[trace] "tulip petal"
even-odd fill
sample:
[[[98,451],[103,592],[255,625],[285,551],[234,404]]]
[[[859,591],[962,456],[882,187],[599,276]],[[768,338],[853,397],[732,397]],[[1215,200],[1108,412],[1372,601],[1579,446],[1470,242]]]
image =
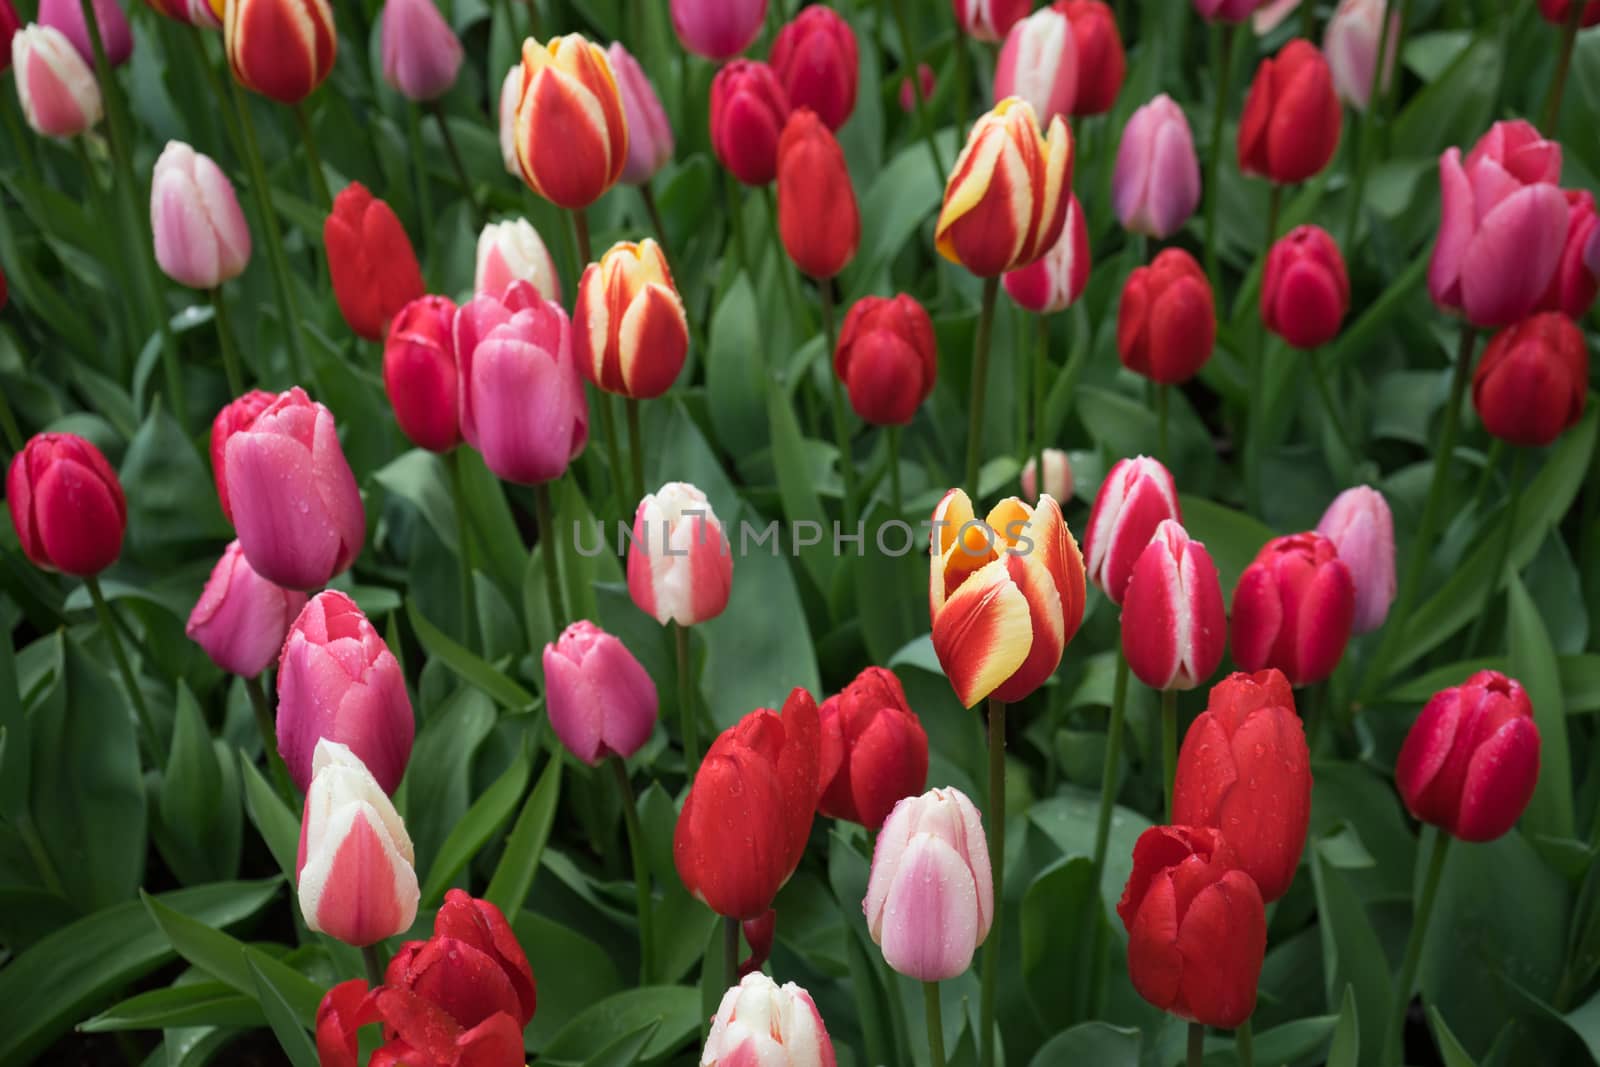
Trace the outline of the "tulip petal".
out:
[[[885,960],[897,971],[921,981],[940,981],[956,977],[968,969],[980,937],[973,921],[978,914],[977,892],[971,872],[959,854],[948,843],[931,834],[917,834],[904,853],[888,895],[887,916],[882,927],[882,945]]]
[[[1525,186],[1502,200],[1488,213],[1466,249],[1461,268],[1462,307],[1472,324],[1488,327],[1507,326],[1533,311],[1551,282],[1563,252],[1569,220],[1565,198],[1558,187],[1548,184]]]
[[[1197,895],[1184,915],[1176,941],[1181,958],[1183,998],[1192,1016],[1220,1028],[1234,1028],[1244,1023],[1253,1012],[1266,939],[1265,913],[1261,895],[1247,874],[1232,870]]]
[[[1502,724],[1491,737],[1475,748],[1467,768],[1453,833],[1463,840],[1480,842],[1494,840],[1510,830],[1527,806],[1534,792],[1540,768],[1540,739],[1534,720],[1517,716]]]
[[[962,705],[968,708],[976,705],[1012,676],[1027,658],[1033,638],[1028,599],[1009,574],[1005,560],[996,560],[975,571],[947,600],[934,620],[932,638],[936,652]]]
[[[1170,1010],[1178,1000],[1184,977],[1184,959],[1178,948],[1178,906],[1171,874],[1162,871],[1149,885],[1128,929],[1127,953],[1130,978],[1137,992],[1150,1003],[1163,1010]]]

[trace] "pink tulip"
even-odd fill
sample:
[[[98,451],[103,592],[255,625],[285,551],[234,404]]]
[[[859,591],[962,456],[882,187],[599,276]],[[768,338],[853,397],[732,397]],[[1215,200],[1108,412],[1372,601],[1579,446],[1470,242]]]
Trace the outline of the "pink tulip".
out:
[[[1251,28],[1257,36],[1265,36],[1283,22],[1300,7],[1301,0],[1267,0],[1264,6],[1258,7],[1251,16]]]
[[[1182,109],[1164,93],[1137,110],[1128,121],[1119,146],[1113,180],[1113,204],[1121,224],[1130,231],[1163,240],[1178,231],[1199,205],[1201,193],[1200,173],[1191,131]]]
[[[386,0],[382,10],[381,45],[383,78],[389,85],[408,99],[415,102],[431,101],[445,94],[455,84],[463,58],[463,48],[455,33],[431,0]]]
[[[1086,286],[1091,267],[1091,255],[1084,213],[1074,193],[1069,200],[1066,223],[1057,242],[1043,257],[1028,265],[1006,273],[1003,280],[1007,292],[1018,305],[1034,313],[1049,314],[1064,310],[1076,301]]]
[[[292,621],[299,615],[308,600],[306,594],[278,587],[251,570],[238,541],[230,542],[213,571],[187,621],[185,634],[203,648],[218,668],[249,679],[263,672],[278,656]]]
[[[56,28],[64,34],[87,65],[93,70],[94,60],[93,43],[84,18],[80,0],[41,0],[36,21],[41,25]],[[92,4],[106,56],[112,68],[120,66],[130,58],[133,48],[133,38],[127,18],[115,0],[93,0]]]
[[[1337,496],[1319,521],[1316,532],[1331,541],[1351,574],[1355,593],[1352,634],[1362,634],[1377,629],[1385,620],[1396,594],[1395,548],[1392,514],[1383,494],[1369,487],[1361,486],[1346,490]]]
[[[723,995],[700,1060],[701,1067],[833,1067],[837,1060],[826,1027],[809,993],[791,981],[781,987],[760,971],[750,973]]]
[[[1122,605],[1122,647],[1132,673],[1154,690],[1190,690],[1208,680],[1221,663],[1227,636],[1227,624],[1220,581],[1216,567],[1202,543],[1191,540],[1179,522],[1170,519],[1162,522],[1135,564]]]
[[[1383,33],[1383,22],[1388,0],[1342,0],[1325,28],[1323,50],[1331,71],[1336,94],[1354,109],[1364,112],[1369,104],[1378,49]],[[1399,11],[1389,13],[1389,35],[1380,92],[1387,92],[1393,80],[1399,34]]]
[[[964,33],[978,41],[995,42],[1002,40],[1013,26],[1030,12],[1033,0],[952,0],[952,7],[958,27]]]
[[[1044,492],[1063,505],[1071,499],[1075,488],[1073,472],[1068,455],[1059,449],[1048,448],[1043,451],[1044,469]],[[1030,457],[1024,467],[1020,477],[1020,482],[1025,500],[1038,501],[1037,457]]]
[[[1078,57],[1070,20],[1062,13],[1047,5],[1017,22],[1010,30],[998,57],[994,78],[994,98],[996,102],[1012,96],[1020,97],[1032,106],[1042,128],[1055,116],[1070,117],[1074,106],[1078,75]]]
[[[919,90],[923,101],[931,101],[936,85],[934,72],[928,64],[922,63],[918,65],[916,86],[909,76],[902,80],[899,93],[899,103],[902,110],[907,113],[914,113],[917,107]]]
[[[476,254],[475,293],[502,299],[513,282],[526,281],[546,300],[561,302],[560,281],[553,258],[533,225],[524,218],[487,224],[480,235]]]
[[[545,646],[543,654],[548,715],[552,729],[571,752],[588,765],[595,766],[610,755],[628,759],[649,739],[658,716],[658,696],[649,674],[620,640],[586,620],[569,624],[556,641]]]
[[[242,274],[251,254],[251,237],[230,180],[214,161],[183,142],[170,141],[157,161],[152,179],[151,214],[156,260],[164,273],[178,283],[194,289],[210,290]]]
[[[1569,209],[1567,237],[1561,257],[1549,287],[1540,301],[1538,311],[1560,311],[1571,319],[1580,320],[1586,315],[1600,287],[1600,274],[1586,261],[1586,251],[1596,233],[1600,233],[1600,221],[1597,217],[1593,195],[1586,190],[1566,190]]]
[[[1086,536],[1085,551],[1088,578],[1114,602],[1120,605],[1136,563],[1164,519],[1182,520],[1173,475],[1157,460],[1142,456],[1117,462],[1106,476],[1092,507]]]
[[[757,38],[766,15],[768,0],[671,0],[671,13],[674,30],[683,46],[690,52],[703,58],[720,62],[731,58],[746,49]]]
[[[449,452],[460,442],[458,384],[453,338],[456,305],[447,297],[430,295],[419,298],[404,306],[391,322],[384,348],[382,369],[385,389],[402,432],[417,446],[440,454]]]
[[[359,607],[345,593],[329,590],[312,597],[289,630],[280,659],[277,686],[278,702],[276,729],[279,750],[296,785],[304,791],[313,777],[313,754],[320,740],[329,740],[348,746],[372,773],[385,792],[392,793],[399,785],[409,759],[416,725],[400,665]]]
[[[723,528],[704,493],[689,483],[671,482],[643,499],[637,509],[627,565],[628,590],[636,606],[665,626],[670,620],[687,627],[714,618],[726,608],[731,588],[733,560]]]
[[[1308,532],[1269,540],[1242,575],[1234,591],[1231,616],[1231,642],[1234,658],[1241,671],[1253,672],[1276,667],[1296,687],[1308,685],[1328,679],[1342,657],[1352,629],[1355,591],[1350,571],[1331,541],[1316,533]]]
[[[639,63],[621,42],[613,42],[606,53],[621,93],[628,132],[628,156],[621,175],[621,182],[633,185],[644,185],[673,157],[675,146],[673,132],[659,96]]]
[[[61,31],[49,26],[29,25],[16,33],[11,42],[11,53],[19,102],[28,125],[39,135],[63,139],[78,136],[93,127],[102,116],[102,96],[93,71]]]

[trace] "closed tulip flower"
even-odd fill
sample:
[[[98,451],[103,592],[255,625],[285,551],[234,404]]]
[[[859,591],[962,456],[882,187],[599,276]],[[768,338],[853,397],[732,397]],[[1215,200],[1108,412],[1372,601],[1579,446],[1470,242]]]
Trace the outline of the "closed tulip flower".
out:
[[[127,518],[126,500],[118,477],[99,449],[85,439],[69,433],[46,432],[34,436],[11,460],[6,481],[6,501],[20,546],[28,559],[38,567],[80,577],[96,576],[119,557]]]
[[[714,618],[726,608],[731,588],[733,560],[723,528],[704,493],[689,483],[671,482],[645,497],[637,508],[627,564],[628,589],[636,607],[663,625],[670,621],[687,627]]]
[[[1077,116],[1099,115],[1110,111],[1120,93],[1126,73],[1126,62],[1123,44],[1112,9],[1104,0],[1057,0],[1052,7],[1070,19],[1077,56],[1077,83],[1072,113]]]
[[[1026,100],[1033,108],[1039,122],[1046,123],[1058,116],[1073,115],[1078,78],[1078,59],[1071,21],[1061,12],[1047,5],[1017,22],[1007,34],[996,64],[993,89],[996,102],[1013,96]]]
[[[647,238],[639,242],[620,242],[585,269],[579,284],[574,313],[573,353],[583,376],[604,391],[634,399],[661,397],[677,378],[685,362],[689,343],[688,318],[664,253],[654,240]]]
[[[1046,495],[1033,507],[1014,497],[1000,502],[983,520],[976,517],[969,496],[961,489],[951,489],[934,510],[929,593],[933,646],[961,704],[969,708],[988,697],[1012,704],[1031,694],[1053,674],[1082,620],[1085,603],[1084,561],[1056,501]]]
[[[213,160],[181,142],[170,141],[157,161],[152,179],[151,216],[156,261],[165,274],[178,283],[195,289],[213,289],[243,272],[251,253],[251,238],[231,182]]]
[[[1571,12],[1571,4],[1580,0],[1538,0],[1538,10],[1545,20],[1559,26],[1565,26]],[[1583,12],[1580,18],[1580,27],[1587,28],[1600,24],[1600,0],[1588,0],[1584,4]]]
[[[570,751],[588,765],[595,766],[609,756],[630,757],[649,739],[658,716],[657,691],[648,673],[621,641],[586,620],[569,624],[556,641],[545,646],[543,654],[548,715],[552,729]]]
[[[295,106],[311,95],[331,73],[336,57],[338,40],[333,13],[326,0],[228,0],[224,15],[224,43],[231,70],[240,85],[285,105]]]
[[[383,355],[383,378],[386,392],[402,431],[416,446],[438,453],[448,452],[460,442],[458,383],[453,337],[456,304],[445,296],[424,296],[404,306],[392,322]]]
[[[1313,531],[1272,539],[1263,547],[1237,583],[1232,604],[1231,642],[1235,662],[1244,670],[1253,672],[1273,667],[1283,672],[1294,686],[1303,686],[1326,680],[1341,659],[1353,627],[1355,590],[1351,573],[1331,541]]]
[[[1532,797],[1539,774],[1541,741],[1529,697],[1519,682],[1495,671],[1480,671],[1461,685],[1442,690],[1430,699],[1411,728],[1395,765],[1396,785],[1408,809],[1418,819],[1464,841],[1485,842],[1499,838],[1514,826]]]
[[[1089,517],[1085,543],[1088,580],[1101,589],[1113,603],[1121,605],[1136,564],[1163,522],[1170,519],[1181,523],[1181,511],[1174,479],[1160,460],[1142,456],[1118,461],[1108,473],[1097,494]]]
[[[1205,682],[1221,664],[1228,630],[1218,570],[1202,543],[1191,540],[1179,522],[1165,519],[1136,561],[1125,591],[1121,621],[1122,648],[1132,674],[1155,690],[1190,690]]]
[[[723,995],[699,1062],[702,1067],[833,1067],[837,1060],[826,1027],[811,996],[802,988],[791,982],[780,987],[770,978],[758,971],[746,975]]]
[[[1044,479],[1042,491],[1059,501],[1070,501],[1074,492],[1074,476],[1069,457],[1061,449],[1047,448],[1043,451],[1044,467]],[[1021,472],[1020,481],[1025,499],[1037,501],[1040,488],[1037,476],[1037,457],[1030,457]]]
[[[967,971],[977,946],[984,942],[994,920],[995,900],[987,840],[978,808],[957,788],[939,788],[897,803],[876,842],[863,909],[871,937],[883,950],[885,961],[896,971],[919,981],[934,982],[954,978]]]
[[[1163,240],[1177,232],[1194,212],[1201,198],[1201,178],[1191,131],[1182,109],[1169,96],[1162,94],[1134,112],[1127,123],[1118,150],[1112,188],[1114,209],[1124,229]]]
[[[490,901],[473,898],[461,889],[450,889],[435,919],[432,938],[405,943],[386,967],[385,986],[405,990],[443,1009],[461,1029],[468,1030],[499,1014],[514,1020],[518,1032],[532,1020],[537,1008],[537,986],[529,961],[504,913]]]
[[[787,95],[773,70],[764,63],[736,59],[719,70],[712,83],[710,99],[710,130],[712,146],[719,161],[738,180],[746,185],[761,186],[773,181],[778,171],[778,145],[791,109]]]
[[[223,406],[214,419],[209,436],[209,453],[213,476],[221,510],[229,523],[233,524],[233,514],[228,492],[226,472],[226,445],[229,438],[235,433],[249,428],[260,414],[276,401],[277,395],[255,388]]]
[[[405,305],[425,294],[425,286],[413,248],[401,223],[387,203],[375,197],[357,181],[338,193],[323,228],[330,277],[341,313],[352,331],[365,340],[381,341],[391,318]]]
[[[846,388],[852,408],[863,420],[874,425],[907,425],[930,394],[937,378],[937,343],[931,319],[920,303],[905,293],[892,298],[869,296],[858,301],[845,317],[834,354],[833,369]]]
[[[1363,634],[1377,629],[1385,620],[1396,594],[1395,549],[1392,514],[1383,494],[1367,486],[1360,486],[1340,492],[1319,521],[1317,532],[1334,544],[1340,558],[1350,570],[1355,591],[1352,634]]]
[[[1564,315],[1554,312],[1539,313],[1493,336],[1473,375],[1473,403],[1486,430],[1506,442],[1524,447],[1545,447],[1580,420],[1587,398],[1588,364],[1587,343],[1581,330]]]
[[[476,253],[475,292],[502,299],[511,285],[519,281],[530,283],[543,299],[561,303],[560,281],[553,258],[534,226],[524,218],[487,224],[480,235]]]
[[[407,930],[415,919],[420,894],[414,867],[413,847],[403,822],[386,793],[352,749],[328,738],[317,742],[304,812],[296,867],[299,905],[308,928],[356,946],[369,946]]]
[[[1180,1018],[1228,1030],[1240,1026],[1253,1014],[1266,943],[1265,912],[1261,892],[1217,830],[1205,827],[1159,826],[1145,830],[1134,846],[1132,871],[1117,910],[1129,937],[1127,952],[1129,974],[1134,988],[1151,1004]]]
[[[672,24],[679,40],[686,50],[700,57],[718,62],[730,59],[747,48],[759,34],[767,13],[767,0],[671,0]]]
[[[1262,61],[1247,96],[1238,134],[1238,157],[1241,170],[1279,184],[1291,184],[1308,179],[1326,167],[1338,145],[1342,122],[1342,109],[1333,88],[1331,69],[1319,50],[1307,40],[1292,39],[1277,55]]]
[[[59,30],[46,26],[28,25],[13,36],[9,45],[18,97],[25,120],[34,131],[43,136],[65,139],[83,134],[98,122],[102,114],[101,92],[93,71]]]
[[[817,4],[805,8],[779,32],[771,48],[770,63],[792,106],[813,110],[830,130],[838,130],[848,120],[855,106],[859,73],[858,49],[853,30],[845,19],[826,5]]]
[[[1569,205],[1567,236],[1562,254],[1550,284],[1539,304],[1539,310],[1561,312],[1573,319],[1580,320],[1587,314],[1600,287],[1600,278],[1586,260],[1587,249],[1600,229],[1593,196],[1586,190],[1566,190],[1565,194]]]
[[[612,42],[606,52],[622,98],[628,135],[628,154],[620,179],[625,184],[644,185],[673,157],[675,146],[673,132],[657,92],[639,63],[620,42]]]
[[[819,724],[815,700],[803,689],[795,688],[780,713],[766,708],[753,711],[714,740],[697,772],[677,822],[673,842],[674,862],[681,880],[690,893],[720,915],[740,919],[759,919],[771,906],[773,898],[795,870],[805,849],[819,795]]]
[[[919,794],[925,786],[928,767],[928,738],[917,716],[910,707],[898,678],[889,670],[869,666],[840,693],[824,701],[819,711],[821,735],[820,776],[822,792],[817,810],[823,815],[859,823],[875,833],[900,799]]]
[[[1057,243],[1042,257],[1031,264],[1005,273],[1003,284],[1011,299],[1024,309],[1040,314],[1053,314],[1069,308],[1081,295],[1086,286],[1091,267],[1091,255],[1084,213],[1074,194],[1069,200],[1067,219]]]
[[[0,73],[9,69],[12,63],[11,52],[11,41],[20,30],[23,24],[11,0],[0,0]]]
[[[253,568],[266,579],[287,588],[306,590],[318,589],[351,565],[365,541],[365,513],[356,481],[340,446],[332,413],[296,387],[276,398],[249,426],[226,437],[224,467],[228,498],[241,545]]]
[[[290,626],[307,603],[307,594],[278,587],[252,571],[237,540],[230,543],[213,571],[187,621],[185,633],[202,648],[220,669],[250,679],[264,671],[279,655]]]
[[[835,277],[853,260],[860,242],[860,218],[847,164],[838,142],[816,113],[802,107],[790,114],[778,146],[777,204],[779,232],[786,251],[802,273],[821,282]]]
[[[1439,308],[1460,313],[1475,327],[1499,327],[1513,324],[1531,313],[1549,290],[1565,254],[1570,208],[1557,184],[1561,173],[1561,146],[1543,138],[1532,125],[1522,120],[1496,122],[1463,160],[1459,148],[1451,147],[1440,156],[1441,222],[1429,269],[1429,290]]]
[[[1243,22],[1267,1],[1265,0],[1193,0],[1194,8],[1200,16],[1208,21],[1235,23]]]
[[[1378,48],[1383,35],[1387,0],[1341,0],[1325,29],[1323,47],[1337,95],[1356,111],[1363,112],[1367,109],[1372,91]],[[1392,83],[1399,37],[1399,14],[1397,10],[1389,13],[1389,34],[1379,92],[1387,92]]]
[[[381,43],[382,71],[385,83],[413,102],[431,101],[445,94],[455,84],[463,58],[463,48],[456,34],[431,0],[386,0],[382,10]]]
[[[516,139],[516,113],[521,94],[523,76],[520,60],[508,70],[502,81],[498,106],[498,137],[503,165],[509,174],[520,179],[521,167],[517,152]]]
[[[316,1036],[320,1067],[360,1067],[360,1028],[381,1021],[385,1042],[370,1055],[369,1067],[507,1067],[524,1054],[522,1029],[511,1015],[499,1010],[477,1025],[465,1030],[443,1007],[404,988],[381,985],[371,990],[364,979],[352,979],[332,988],[325,996],[316,1015]]]
[[[1036,261],[1056,243],[1067,218],[1073,163],[1073,144],[1066,125],[1059,117],[1050,123],[1047,137],[1042,135],[1030,104],[1015,98],[1006,98],[976,123],[950,175],[935,232],[937,249],[946,259],[960,264],[979,277],[992,277]]]
[[[1187,251],[1170,247],[1159,253],[1150,265],[1134,269],[1125,284],[1118,311],[1117,346],[1123,366],[1161,385],[1176,385],[1187,381],[1200,372],[1213,353],[1216,331],[1216,312],[1210,283],[1201,267]]]
[[[916,110],[919,92],[924,101],[931,100],[936,84],[934,72],[928,64],[920,63],[917,72],[917,84],[913,85],[912,80],[909,76],[902,79],[899,96],[901,110],[909,114]]]
[[[962,32],[975,39],[987,42],[1000,42],[1015,24],[1027,15],[1032,5],[1032,0],[951,0],[957,24]]]
[[[547,47],[530,38],[522,47],[522,82],[514,120],[517,153],[524,182],[536,193],[560,207],[574,210],[588,207],[617,182],[628,159],[629,136],[621,94],[604,50],[576,33],[551,39]]]
[[[1261,317],[1266,328],[1297,349],[1312,350],[1333,341],[1350,303],[1350,288],[1343,258],[1336,241],[1324,230],[1313,225],[1301,225],[1273,244],[1266,262],[1261,295]]]
[[[94,63],[93,43],[84,16],[81,0],[39,0],[37,24],[56,28],[64,34],[84,61],[92,68]],[[118,67],[127,62],[133,50],[133,37],[127,18],[116,0],[92,0],[92,7],[106,57],[112,67]]]
[[[150,8],[164,17],[198,27],[209,29],[219,29],[223,28],[222,11],[214,8],[209,0],[145,0]]]

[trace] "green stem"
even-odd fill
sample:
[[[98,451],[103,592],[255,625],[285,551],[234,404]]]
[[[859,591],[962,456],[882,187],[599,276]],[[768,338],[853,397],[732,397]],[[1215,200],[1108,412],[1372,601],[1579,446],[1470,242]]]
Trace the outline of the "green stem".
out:
[[[723,917],[724,937],[723,946],[724,986],[730,988],[738,982],[739,951],[741,930],[740,920],[732,917]]]
[[[1310,349],[1307,354],[1312,370],[1313,381],[1329,425],[1332,429],[1345,456],[1354,464],[1359,457],[1349,438],[1345,423],[1337,399],[1334,395],[1320,356],[1320,349]]]
[[[1502,583],[1509,581],[1510,575],[1506,573],[1511,550],[1516,536],[1521,498],[1524,487],[1528,449],[1518,448],[1515,453],[1509,485],[1509,496],[1505,518],[1502,523],[1502,533],[1498,539],[1498,546],[1487,595],[1483,604],[1477,614],[1464,647],[1468,656],[1475,654],[1491,611],[1494,598]]]
[[[1384,1053],[1381,1064],[1385,1067],[1402,1063],[1404,1024],[1424,945],[1429,921],[1444,867],[1451,838],[1447,833],[1437,830],[1430,860],[1416,908],[1398,981],[1395,987],[1395,1000],[1385,1035]]]
[[[644,848],[644,841],[637,810],[637,805],[624,760],[619,756],[607,761],[610,765],[620,798],[634,873],[641,959],[640,984],[647,987],[653,980],[652,893],[650,875]]]
[[[311,128],[303,104],[295,104],[292,110],[305,153],[311,181],[310,185],[317,204],[324,212],[331,210],[332,198]]]
[[[406,126],[407,138],[415,165],[418,213],[422,235],[425,262],[431,264],[435,262],[432,193],[427,164],[429,157],[423,147],[421,128],[420,109],[415,105],[407,105],[406,110]]]
[[[797,281],[798,269],[790,259],[782,243],[780,226],[775,197],[769,185],[761,190],[770,225],[773,244],[777,250],[777,266],[791,311],[794,329],[799,336],[804,336],[810,332],[810,317],[801,295]],[[831,345],[824,357],[831,362],[832,352]],[[818,281],[819,290],[828,283]],[[831,299],[831,292],[823,295],[823,299]],[[831,309],[825,309],[825,314],[831,314]]]
[[[839,453],[839,467],[843,483],[842,511],[847,531],[854,533],[856,526],[855,512],[857,496],[856,472],[852,449],[848,411],[841,382],[830,366],[828,377],[831,388],[831,402],[836,441]],[[824,356],[831,365],[834,346],[834,311],[831,280],[823,280],[817,283],[821,301],[825,343]]]
[[[1003,896],[1006,813],[1005,778],[1005,735],[1006,703],[990,696],[988,703],[989,773],[989,826],[988,839],[996,914],[984,947],[980,1011],[982,1067],[993,1067],[996,1061],[994,1017],[999,974],[999,959],[1003,924],[999,917]]]
[[[1299,36],[1308,40],[1313,40],[1316,27],[1316,0],[1301,0],[1301,22]]]
[[[610,394],[597,388],[594,392],[594,406],[605,445],[617,502],[617,510],[626,520],[631,514],[625,499],[627,479],[621,457],[621,452]],[[641,497],[635,500],[635,506]]]
[[[958,146],[965,142],[968,123],[971,112],[971,101],[975,77],[971,52],[971,44],[965,33],[957,28],[953,42],[957,71],[956,103],[955,120]]]
[[[448,464],[451,495],[457,521],[460,597],[463,643],[470,649],[475,647],[478,616],[474,573],[471,561],[471,525],[466,503],[466,467],[468,450],[465,445],[456,448]],[[552,528],[545,525],[542,517],[540,535],[542,540]]]
[[[917,122],[937,172],[941,189],[947,184],[947,172],[933,133],[931,118],[920,75],[921,64],[919,54],[906,12],[904,0],[892,0],[893,15],[901,41],[903,56],[913,90]]]
[[[209,290],[209,297],[214,311],[215,323],[231,397],[243,396],[245,388],[239,353],[221,289],[217,287]]]
[[[591,239],[586,209],[577,208],[570,211],[572,220],[580,260],[575,277],[580,278],[589,264],[593,261]]]
[[[648,180],[639,186],[640,194],[664,254],[670,263],[672,258],[668,242],[667,231],[654,194],[652,181]]]
[[[13,453],[20,452],[25,443],[11,407],[4,391],[0,389],[0,430],[3,434],[9,449]]]
[[[1252,1021],[1247,1019],[1235,1030],[1235,1043],[1237,1067],[1254,1067],[1253,1034]],[[1310,0],[1306,0],[1309,7]]]
[[[891,497],[892,516],[899,519],[904,513],[904,509],[900,471],[900,440],[902,427],[890,425],[887,429],[887,442],[889,461],[889,474]]]
[[[382,942],[361,947],[361,953],[369,985],[374,988],[384,984],[386,969],[386,963]]]
[[[1469,514],[1476,513],[1490,485],[1494,479],[1494,474],[1499,466],[1506,448],[1505,442],[1499,438],[1495,438],[1491,445],[1468,505],[1463,512]],[[1580,525],[1580,529],[1587,529],[1587,523]],[[1580,573],[1586,573],[1580,567]]]
[[[1186,1067],[1203,1067],[1205,1026],[1197,1022],[1189,1022],[1187,1030],[1187,1042]]]
[[[1157,432],[1157,458],[1164,464],[1170,465],[1168,451],[1169,385],[1157,383],[1156,388]]]
[[[485,216],[475,195],[472,183],[450,128],[442,105],[437,99],[427,105],[439,128],[442,141],[462,192],[467,202],[473,218],[475,230],[481,230],[485,221]],[[425,225],[432,221],[426,220]]]
[[[699,767],[699,756],[697,736],[698,711],[691,669],[690,648],[690,631],[687,627],[677,623],[671,623],[674,633],[682,742],[684,750],[686,777],[692,783]]]
[[[277,787],[280,795],[292,813],[299,809],[297,792],[277,745],[274,713],[270,707],[260,676],[243,678],[244,685],[253,709],[269,773]]]
[[[1224,121],[1230,100],[1232,57],[1239,26],[1213,24],[1211,29],[1213,52],[1216,59],[1216,78],[1217,92],[1212,119],[1210,148],[1204,185],[1206,230],[1204,251],[1206,271],[1214,290],[1219,289],[1220,279],[1217,250],[1217,220],[1220,195],[1219,178],[1223,144]]]
[[[941,1001],[937,982],[924,982],[923,986],[928,1040],[932,1067],[945,1067],[946,1061],[943,1032]]]
[[[1266,366],[1269,342],[1268,332],[1263,329],[1258,333],[1254,359],[1251,368],[1252,377],[1250,415],[1247,432],[1246,472],[1250,512],[1260,518],[1262,509],[1262,455],[1265,449],[1265,434],[1268,405],[1266,401]],[[1266,236],[1263,257],[1269,254],[1277,234],[1283,189],[1281,185],[1273,183],[1269,199]]]
[[[566,623],[566,615],[561,588],[557,542],[551,493],[549,483],[541,483],[535,487],[536,511],[540,540],[543,546],[548,603],[551,612],[552,632],[559,633]]]
[[[87,576],[83,580],[90,596],[100,627],[111,649],[115,663],[136,713],[141,735],[153,766],[160,766],[164,754],[158,742],[158,736],[142,691],[139,686],[125,651],[110,607],[105,599],[97,576]]]
[[[1106,742],[1100,803],[1097,817],[1093,856],[1096,886],[1105,868],[1110,825],[1117,792],[1117,777],[1120,767],[1120,752],[1129,682],[1129,664],[1119,645],[1116,654],[1116,673]]]
[[[1562,29],[1561,46],[1553,79],[1542,113],[1541,128],[1546,135],[1553,137],[1557,135],[1564,88],[1569,72],[1584,9],[1588,5],[1582,0],[1570,0],[1567,20]]]
[[[725,190],[735,249],[740,269],[755,283],[752,261],[745,233],[744,220],[744,200],[740,184],[731,172],[724,171]]]
[[[643,445],[643,438],[641,429],[640,402],[637,398],[629,397],[625,401],[632,480],[631,486],[634,506],[643,499],[645,492]]]
[[[1163,789],[1166,816],[1169,823],[1173,816],[1173,797],[1177,757],[1177,691],[1169,688],[1161,691],[1161,716],[1163,767]]]
[[[965,488],[975,499],[980,496],[979,477],[981,466],[986,395],[991,338],[999,280],[998,276],[984,280],[981,310],[976,336],[969,397],[971,405],[965,471]]]
[[[1045,494],[1045,459],[1046,437],[1045,427],[1050,338],[1050,323],[1048,317],[1041,314],[1038,318],[1038,342],[1033,383],[1034,403],[1034,446],[1033,450],[1036,466],[1036,489],[1035,502]]]

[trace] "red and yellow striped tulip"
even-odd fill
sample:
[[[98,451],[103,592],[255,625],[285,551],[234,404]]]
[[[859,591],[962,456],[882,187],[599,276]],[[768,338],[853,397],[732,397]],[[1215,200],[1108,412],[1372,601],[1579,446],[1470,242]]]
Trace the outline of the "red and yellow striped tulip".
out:
[[[233,76],[246,88],[286,105],[296,105],[312,94],[328,76],[334,66],[338,43],[334,17],[326,0],[227,0],[223,19],[224,45]]]
[[[619,242],[586,269],[581,279],[574,312],[574,354],[585,377],[606,392],[637,399],[657,398],[669,388],[684,365],[689,341],[687,317],[664,254],[656,242],[648,238],[640,242]]]
[[[520,86],[515,113],[515,145],[522,178],[535,193],[566,209],[580,209],[591,205],[618,180],[628,157],[628,135],[622,98],[605,50],[577,34],[555,37],[546,46],[531,38],[523,43]]]

